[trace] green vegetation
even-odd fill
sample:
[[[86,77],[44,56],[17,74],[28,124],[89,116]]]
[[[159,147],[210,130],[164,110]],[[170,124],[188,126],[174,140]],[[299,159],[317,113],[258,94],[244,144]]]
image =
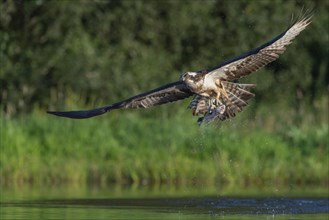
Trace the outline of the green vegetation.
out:
[[[197,182],[245,185],[288,184],[319,184],[328,185],[328,156],[329,150],[328,135],[328,93],[329,83],[328,46],[329,1],[323,0],[310,1],[306,0],[218,1],[207,0],[155,1],[60,1],[20,1],[8,0],[1,3],[0,24],[0,104],[1,112],[0,131],[0,180],[1,184],[40,183],[120,183],[148,183],[153,184],[168,183],[187,184]],[[180,73],[190,70],[197,70],[214,66],[227,59],[260,45],[283,31],[289,24],[291,14],[299,15],[303,6],[315,8],[313,22],[293,43],[276,62],[243,80],[249,83],[257,83],[256,96],[247,108],[235,118],[220,125],[211,125],[199,128],[187,108],[188,100],[178,103],[142,111],[114,111],[107,115],[86,120],[71,120],[45,115],[46,110],[79,109],[101,106],[178,79]]]
[[[111,182],[122,183],[150,183],[154,184],[167,183],[187,184],[194,183],[220,183],[240,185],[287,184],[328,184],[328,158],[329,147],[328,138],[328,125],[324,123],[298,127],[284,127],[284,133],[281,128],[277,131],[266,130],[266,124],[271,122],[271,118],[262,126],[257,125],[257,120],[253,122],[242,117],[227,122],[222,125],[211,125],[199,128],[186,109],[182,110],[173,115],[168,115],[165,109],[158,109],[151,116],[146,112],[138,111],[114,112],[110,115],[90,120],[71,120],[35,113],[28,118],[24,117],[12,120],[2,119],[1,137],[3,146],[1,152],[0,176],[3,184],[28,182],[53,184],[62,182],[79,183],[89,182],[104,184]]]

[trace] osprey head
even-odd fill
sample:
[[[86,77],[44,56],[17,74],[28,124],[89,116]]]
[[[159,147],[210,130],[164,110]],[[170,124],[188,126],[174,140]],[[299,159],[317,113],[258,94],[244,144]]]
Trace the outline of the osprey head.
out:
[[[199,73],[195,72],[186,72],[182,74],[181,73],[180,79],[189,87],[194,90],[195,89],[203,84],[204,74]]]

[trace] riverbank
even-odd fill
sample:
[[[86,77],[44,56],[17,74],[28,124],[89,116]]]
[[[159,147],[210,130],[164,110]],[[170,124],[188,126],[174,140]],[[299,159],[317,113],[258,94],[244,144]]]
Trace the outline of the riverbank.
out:
[[[207,184],[218,183],[229,185],[265,185],[269,184],[282,185],[294,184],[305,185],[328,185],[328,175],[329,171],[328,160],[328,125],[324,123],[303,125],[299,127],[293,126],[288,123],[276,122],[276,126],[272,126],[273,117],[269,114],[266,120],[259,115],[252,121],[249,113],[218,125],[210,125],[199,128],[187,110],[184,109],[171,116],[164,110],[153,111],[144,113],[139,111],[114,112],[108,115],[88,120],[70,120],[51,116],[37,111],[30,115],[13,119],[1,118],[1,131],[0,180],[1,184],[57,184],[64,183],[75,184],[86,183],[107,184],[111,183],[128,184],[172,184],[185,185],[197,183],[203,183]]]

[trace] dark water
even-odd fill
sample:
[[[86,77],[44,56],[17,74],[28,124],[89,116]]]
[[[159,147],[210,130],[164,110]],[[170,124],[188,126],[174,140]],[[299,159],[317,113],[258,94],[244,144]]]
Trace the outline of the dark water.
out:
[[[275,193],[262,190],[234,192],[234,189],[226,193],[217,189],[209,190],[197,190],[171,189],[170,188],[151,190],[137,188],[133,189],[112,188],[110,189],[77,189],[68,187],[59,189],[20,189],[10,190],[1,188],[1,204],[0,219],[76,219],[196,219],[291,219],[329,219],[329,201],[326,189],[314,192],[310,191],[304,193],[304,197],[302,192],[287,192]]]

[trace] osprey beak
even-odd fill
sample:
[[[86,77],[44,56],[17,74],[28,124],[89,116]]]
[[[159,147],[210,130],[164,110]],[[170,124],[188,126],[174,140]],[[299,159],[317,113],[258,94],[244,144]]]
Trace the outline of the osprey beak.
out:
[[[180,76],[180,80],[183,81],[185,81],[185,77],[186,73],[182,73]]]

